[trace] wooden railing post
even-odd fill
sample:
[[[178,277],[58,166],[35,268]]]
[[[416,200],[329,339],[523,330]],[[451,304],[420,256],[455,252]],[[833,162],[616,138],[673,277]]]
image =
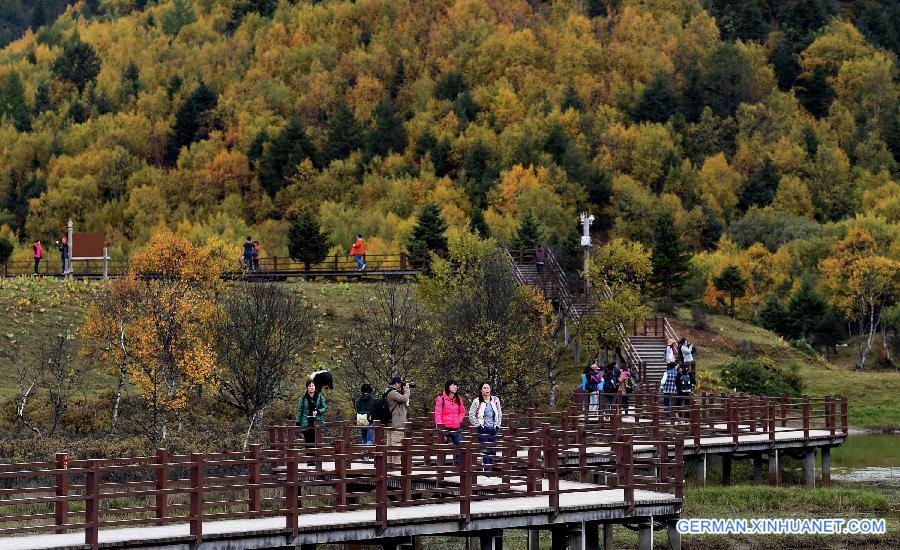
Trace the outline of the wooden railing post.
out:
[[[402,498],[402,502],[409,502],[412,498],[412,453],[411,446],[412,440],[408,437],[404,437],[401,446],[402,450],[401,463],[401,476]]]
[[[56,497],[63,497],[63,499],[55,501],[55,523],[57,527],[55,533],[66,533],[67,531],[63,526],[67,524],[68,519],[69,503],[65,498],[68,497],[69,489],[69,474],[66,472],[59,472],[55,475]],[[58,470],[67,470],[68,466],[69,458],[67,453],[56,453],[55,468]]]
[[[201,453],[191,453],[190,478],[191,487],[190,500],[190,533],[195,539],[197,545],[201,544],[203,540],[202,532],[203,504],[203,481],[205,470],[204,455]]]
[[[334,441],[335,465],[335,504],[340,507],[347,505],[347,459],[345,455],[345,441]]]
[[[298,499],[299,495],[298,472],[300,457],[295,449],[291,449],[287,452],[286,463],[286,481],[283,492],[285,503],[285,528],[290,530],[295,537],[298,532]]]
[[[339,257],[338,253],[335,253],[333,263],[333,268],[336,272],[339,268]]]
[[[781,395],[780,398],[781,427],[787,427],[787,418],[788,414],[787,401],[788,399],[786,395]]]
[[[548,450],[548,455],[546,461],[548,469],[549,485],[549,507],[553,510],[554,518],[560,516],[560,487],[559,456],[559,449],[557,441],[554,437]]]
[[[252,512],[260,512],[261,508],[260,492],[261,468],[261,446],[258,444],[250,444],[250,456],[251,462],[249,466],[249,510]],[[253,517],[259,517],[257,513],[250,516]]]
[[[809,440],[810,424],[810,405],[808,397],[804,397],[802,406],[803,418],[803,428],[804,440],[807,444]]]
[[[277,272],[278,270],[278,258],[277,256],[273,256],[272,261],[273,259],[273,266],[272,270],[273,272]]]
[[[157,492],[155,496],[155,517],[157,525],[162,525],[167,515],[168,509],[168,498],[167,489],[169,473],[169,466],[168,468],[169,456],[167,450],[163,449],[157,449],[156,457],[155,482],[155,489]]]
[[[85,479],[84,497],[85,501],[85,544],[90,546],[92,550],[96,550],[99,545],[99,530],[100,488],[101,460],[90,460]]]
[[[459,513],[468,523],[471,518],[471,508],[472,486],[477,481],[477,476],[473,471],[474,456],[472,450],[473,445],[471,440],[463,445],[462,455],[460,465],[460,496]]]
[[[376,483],[376,520],[382,529],[386,529],[387,525],[387,509],[388,505],[387,484],[387,464],[386,447],[379,443],[375,455]]]
[[[407,268],[407,256],[405,252],[401,252],[400,255],[400,269],[402,270],[406,270]]]
[[[696,404],[692,404],[690,411],[691,435],[693,439],[695,450],[700,448],[701,431],[700,420],[700,413],[699,408]]]
[[[675,453],[674,457],[675,471],[675,476],[676,490],[675,494],[677,499],[683,499],[684,475],[684,440],[683,435],[679,433],[676,435],[675,444]]]
[[[842,431],[845,436],[848,432],[848,398],[845,396],[841,396],[841,423]]]
[[[633,470],[634,466],[633,445],[633,434],[625,434],[623,443],[624,445],[623,453],[624,457],[624,499],[630,510],[634,510],[634,479]]]

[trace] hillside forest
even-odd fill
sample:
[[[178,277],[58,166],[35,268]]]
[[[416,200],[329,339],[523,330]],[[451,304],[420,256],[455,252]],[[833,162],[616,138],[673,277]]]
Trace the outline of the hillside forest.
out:
[[[163,226],[197,245],[212,243],[237,251],[246,234],[260,240],[263,255],[292,256],[291,238],[323,234],[329,254],[345,254],[357,232],[365,237],[369,254],[423,249],[413,232],[425,216],[450,239],[470,230],[512,247],[549,243],[574,273],[578,264],[578,213],[596,214],[594,232],[604,241],[637,241],[653,258],[650,290],[667,302],[695,303],[756,322],[786,337],[828,347],[855,335],[857,365],[893,365],[900,311],[895,304],[900,284],[900,112],[897,59],[900,42],[900,9],[895,2],[810,0],[598,0],[541,2],[514,0],[378,0],[308,2],[285,0],[87,0],[68,2],[1,0],[0,21],[5,45],[0,54],[0,223],[13,260],[29,260],[34,239],[53,242],[72,218],[79,230],[104,232],[114,258],[129,257]]]

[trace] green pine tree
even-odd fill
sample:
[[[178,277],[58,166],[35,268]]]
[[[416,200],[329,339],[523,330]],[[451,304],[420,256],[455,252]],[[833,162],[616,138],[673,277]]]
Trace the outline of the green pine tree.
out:
[[[532,211],[529,209],[525,214],[522,219],[516,233],[510,242],[510,247],[512,251],[533,251],[538,244],[543,244],[544,238],[542,229],[540,225],[533,215]]]
[[[765,207],[772,202],[779,183],[780,177],[777,167],[768,155],[764,160],[763,164],[751,174],[740,194],[738,206],[740,209],[745,211],[751,206]]]
[[[680,97],[663,74],[657,74],[649,83],[632,109],[631,114],[635,121],[665,122],[672,116],[680,111]]]
[[[95,81],[101,69],[101,60],[92,46],[81,40],[79,36],[75,33],[65,44],[62,51],[54,61],[51,67],[51,72],[57,79],[70,82],[76,86],[81,92],[87,84]]]
[[[718,276],[713,278],[713,284],[718,291],[727,293],[729,297],[729,314],[733,319],[735,315],[734,303],[735,299],[745,295],[747,282],[737,267],[729,264]]]
[[[560,107],[561,111],[564,112],[570,108],[579,111],[583,111],[585,107],[577,91],[572,84],[568,84],[567,88]]]
[[[490,231],[485,220],[483,211],[479,208],[474,208],[470,217],[469,226],[469,230],[483,239],[486,239],[490,237]]]
[[[180,32],[181,28],[196,21],[196,16],[187,0],[174,0],[172,9],[165,11],[161,18],[161,25],[163,32],[171,36],[175,36]]]
[[[493,185],[497,176],[492,166],[492,161],[490,152],[479,139],[466,154],[463,161],[463,168],[465,176],[466,185],[470,199],[476,207],[484,208],[486,205],[488,192]]]
[[[4,271],[6,270],[8,261],[14,249],[14,244],[6,237],[0,237],[0,264],[3,264]]]
[[[323,233],[317,220],[310,213],[303,213],[290,227],[288,233],[288,250],[291,258],[304,263],[305,270],[309,272],[311,264],[319,263],[325,259],[329,250],[329,239],[327,234]]]
[[[672,214],[666,211],[660,214],[655,220],[652,247],[651,263],[653,271],[652,276],[654,282],[667,298],[671,298],[673,288],[679,287],[688,274],[688,264],[690,256],[684,248],[679,239]]]
[[[130,62],[123,71],[121,79],[120,92],[120,98],[124,101],[137,96],[141,89],[140,76],[140,70],[134,62]]]
[[[334,160],[346,158],[353,152],[363,148],[364,141],[363,129],[354,116],[352,111],[345,106],[341,106],[328,122],[325,141],[322,152],[324,162],[329,163]]]
[[[451,155],[452,151],[452,147],[448,138],[445,137],[439,140],[431,152],[431,158],[435,171],[436,177],[443,177],[452,173],[455,168]]]
[[[30,124],[30,114],[26,100],[25,90],[18,72],[14,71],[9,71],[0,82],[0,121],[5,117],[12,121],[14,125],[18,130],[23,131],[28,129]]]
[[[792,336],[807,340],[810,333],[817,328],[828,311],[828,305],[824,298],[817,293],[812,283],[808,278],[804,278],[800,286],[788,302],[786,316],[792,327]]]
[[[413,263],[422,267],[426,272],[430,265],[430,252],[440,254],[446,252],[449,243],[443,233],[447,230],[447,225],[442,218],[436,204],[428,203],[422,209],[407,245],[407,251]]]
[[[379,104],[374,113],[375,124],[368,136],[367,149],[367,154],[369,158],[376,156],[387,156],[390,152],[402,153],[407,147],[407,132],[402,121],[396,114],[392,100],[388,98]]]
[[[176,117],[173,127],[173,134],[167,146],[166,160],[174,164],[178,157],[182,148],[190,145],[190,144],[208,137],[208,129],[204,123],[208,112],[217,105],[217,95],[202,82],[197,88],[182,104],[176,113]]]
[[[260,161],[259,179],[263,187],[270,195],[274,195],[278,190],[286,186],[295,173],[300,162],[308,158],[312,160],[313,164],[317,166],[316,152],[314,146],[307,135],[304,124],[297,118],[291,120],[278,136],[271,140]]]

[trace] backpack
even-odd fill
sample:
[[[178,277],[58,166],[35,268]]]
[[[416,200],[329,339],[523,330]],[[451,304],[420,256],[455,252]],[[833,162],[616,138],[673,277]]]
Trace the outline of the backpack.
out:
[[[604,372],[604,385],[603,389],[604,393],[613,393],[617,392],[619,384],[619,380],[618,380],[620,373],[618,369],[614,369],[608,373]]]
[[[594,392],[598,390],[599,380],[592,374],[587,376],[587,381],[586,386],[588,392]]]
[[[386,398],[391,391],[396,391],[396,389],[392,388],[384,392],[381,398],[375,400],[370,409],[369,413],[372,419],[382,422],[382,424],[389,425],[392,421],[392,410]]]
[[[693,384],[691,383],[691,379],[690,374],[686,373],[680,374],[679,380],[681,384],[681,391],[684,393],[693,393]]]

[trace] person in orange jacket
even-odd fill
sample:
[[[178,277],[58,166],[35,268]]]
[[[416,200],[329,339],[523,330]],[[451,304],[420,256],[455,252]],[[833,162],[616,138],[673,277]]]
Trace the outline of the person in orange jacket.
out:
[[[366,266],[363,260],[365,252],[365,244],[361,235],[362,234],[357,234],[356,241],[352,246],[348,255],[354,257],[357,263],[357,271],[365,270]]]

